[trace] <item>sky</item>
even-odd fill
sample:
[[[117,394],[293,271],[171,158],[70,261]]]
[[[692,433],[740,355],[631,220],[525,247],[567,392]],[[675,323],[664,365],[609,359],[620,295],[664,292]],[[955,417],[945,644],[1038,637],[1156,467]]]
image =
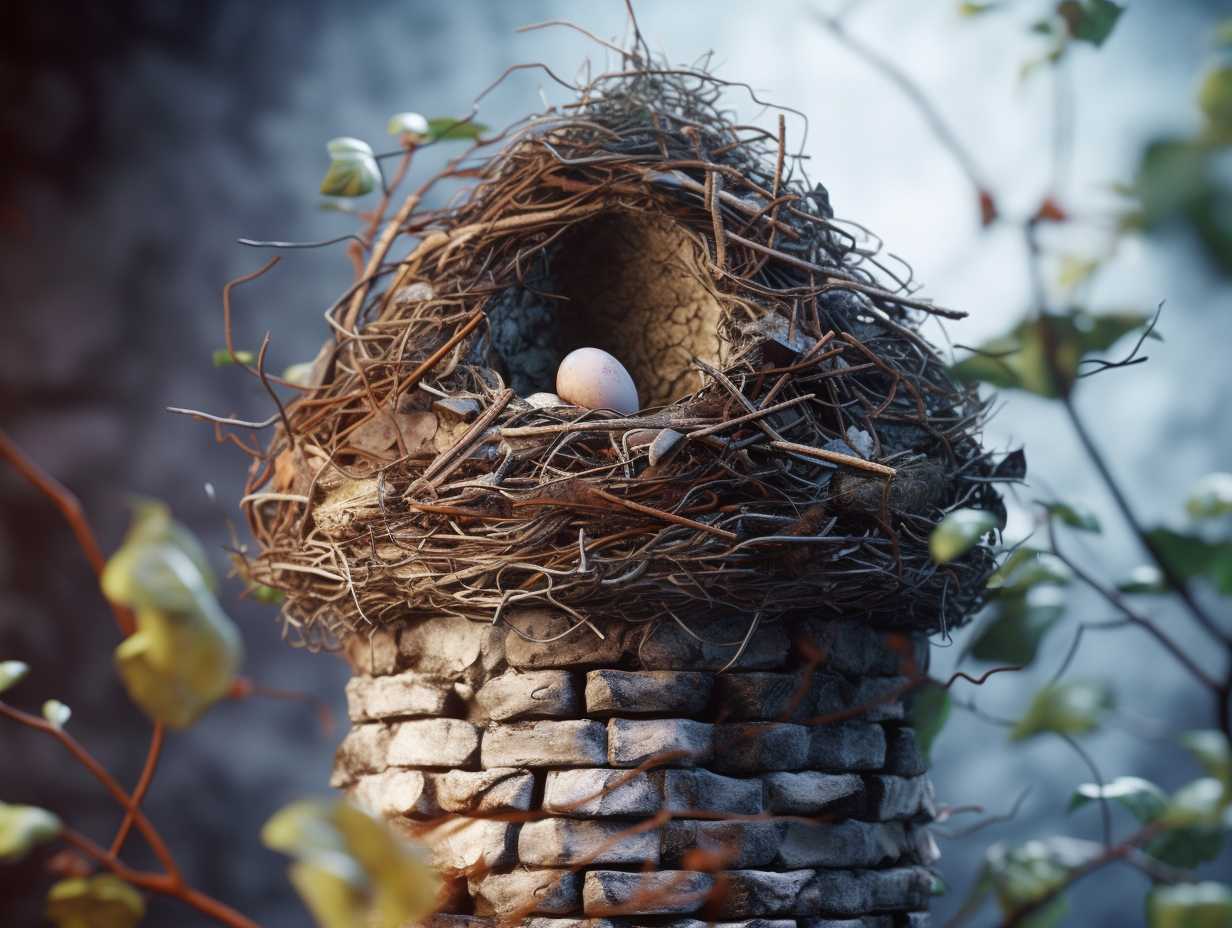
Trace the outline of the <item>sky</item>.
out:
[[[351,231],[351,219],[318,209],[325,140],[351,134],[382,145],[388,115],[410,109],[438,116],[468,113],[475,96],[510,65],[540,60],[567,77],[609,54],[563,27],[515,34],[516,27],[566,17],[609,39],[628,34],[622,2],[227,3],[142,3],[84,10],[53,2],[22,9],[4,40],[1,132],[12,158],[2,186],[0,281],[5,331],[0,340],[0,424],[52,473],[79,492],[107,548],[121,537],[128,493],[161,496],[209,542],[222,569],[245,461],[199,425],[161,412],[169,404],[263,418],[266,399],[237,373],[209,364],[221,342],[220,285],[265,260],[235,238],[314,240]],[[714,70],[808,116],[807,173],[827,187],[838,215],[865,224],[911,264],[928,297],[971,314],[943,337],[973,345],[1010,327],[1029,305],[1021,238],[1009,225],[982,230],[970,183],[901,91],[817,24],[812,5],[784,2],[641,2],[637,14],[648,42],[674,62],[695,62],[712,50]],[[1089,296],[1092,310],[1166,308],[1150,363],[1085,382],[1077,403],[1147,522],[1176,520],[1192,481],[1229,461],[1230,288],[1179,238],[1124,240]],[[334,743],[303,706],[265,701],[224,706],[171,745],[150,804],[199,882],[273,927],[302,923],[276,856],[259,848],[255,831],[286,800],[324,791]],[[1042,4],[1020,0],[1005,14],[960,20],[955,3],[867,0],[849,10],[845,28],[906,71],[950,124],[1009,216],[1033,210],[1048,183],[1054,91],[1047,74],[1022,81],[1020,67],[1043,49],[1025,28]],[[1077,49],[1067,73],[1074,124],[1072,168],[1057,195],[1087,228],[1062,231],[1050,245],[1080,255],[1109,249],[1115,185],[1130,180],[1140,148],[1154,136],[1196,127],[1193,92],[1222,3],[1133,3],[1104,50]],[[95,655],[115,644],[106,613],[66,533],[11,475],[0,475],[0,647],[35,666],[28,698],[64,697],[95,748],[131,781],[140,767],[144,727]],[[1032,789],[1017,820],[941,845],[950,892],[934,911],[953,911],[987,844],[1064,829],[1093,837],[1095,820],[1063,815],[1069,789],[1088,773],[1063,743],[1006,747],[998,730],[957,712],[936,745],[934,778],[943,801],[1005,811],[1025,786]],[[1173,768],[1158,738],[1210,720],[1183,677],[1143,637],[1121,632],[1088,642],[1071,673],[1112,678],[1122,699],[1115,725],[1090,743],[1107,775],[1138,774],[1175,788],[1198,771]],[[1007,393],[985,437],[992,446],[1027,448],[1031,484],[1017,496],[1010,535],[1030,533],[1029,501],[1058,495],[1090,506],[1109,531],[1072,549],[1087,564],[1115,578],[1143,560],[1058,412],[1041,399]],[[270,330],[272,368],[312,358],[327,332],[320,314],[350,282],[343,254],[288,254],[276,272],[237,297],[237,342],[254,345]],[[345,672],[337,660],[286,648],[269,609],[241,603],[232,608],[249,641],[250,673],[265,685],[313,691],[338,709]],[[113,827],[79,776],[39,740],[5,732],[22,763],[0,760],[0,796],[65,807],[87,827]],[[1121,872],[1077,892],[1072,924],[1120,926],[1137,915],[1142,881]],[[568,96],[534,72],[520,72],[484,99],[478,119],[499,126]],[[1031,691],[1022,678],[981,689],[980,706],[1012,717]],[[1055,670],[1072,636],[1074,620],[1043,649],[1038,680]],[[746,120],[772,127],[778,116],[735,91],[727,101]],[[1161,608],[1157,619],[1201,655],[1203,641],[1182,616]],[[962,638],[934,649],[938,674],[955,665]],[[1106,618],[1097,603],[1079,599],[1076,614]],[[788,118],[789,143],[801,145],[804,123]],[[30,877],[0,872],[0,892]]]

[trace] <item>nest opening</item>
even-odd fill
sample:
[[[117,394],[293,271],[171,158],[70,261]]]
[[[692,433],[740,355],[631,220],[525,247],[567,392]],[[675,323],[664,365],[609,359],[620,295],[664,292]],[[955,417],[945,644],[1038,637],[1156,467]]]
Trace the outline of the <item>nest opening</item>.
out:
[[[564,355],[580,347],[598,347],[622,361],[636,384],[643,408],[664,406],[701,388],[694,357],[716,365],[725,361],[720,331],[723,309],[705,266],[706,255],[694,237],[668,215],[612,209],[573,227],[541,259],[532,279],[497,299],[496,310],[489,313],[496,365],[512,388],[523,396],[540,391],[554,391],[555,371]]]

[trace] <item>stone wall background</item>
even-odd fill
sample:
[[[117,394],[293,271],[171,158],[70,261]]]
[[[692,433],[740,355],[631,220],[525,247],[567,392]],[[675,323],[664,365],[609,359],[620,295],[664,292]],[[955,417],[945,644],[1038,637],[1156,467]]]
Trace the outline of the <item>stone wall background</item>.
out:
[[[572,16],[606,37],[622,32],[622,4],[435,2],[152,2],[84,4],[48,0],[7,10],[0,41],[0,321],[0,424],[82,497],[109,549],[123,533],[127,492],[162,496],[204,536],[220,565],[244,463],[198,425],[160,413],[170,403],[261,417],[266,409],[258,390],[208,360],[221,341],[218,292],[224,280],[256,268],[265,257],[234,244],[235,237],[314,239],[352,230],[347,219],[315,209],[325,139],[347,133],[379,140],[390,112],[460,113],[493,76],[515,62],[540,58],[568,76],[593,47],[565,30],[513,36],[519,24]],[[642,25],[653,44],[686,61],[713,47],[724,72],[810,114],[812,173],[827,184],[839,212],[865,221],[911,261],[938,301],[975,311],[952,335],[970,344],[1007,326],[1025,294],[1012,233],[981,237],[965,183],[897,92],[832,43],[788,1],[750,15],[748,3],[641,3]],[[1193,478],[1228,461],[1232,443],[1221,408],[1231,386],[1229,293],[1187,249],[1125,248],[1096,305],[1150,306],[1167,297],[1166,341],[1132,376],[1093,382],[1083,400],[1118,468],[1152,520],[1174,512]],[[283,802],[324,788],[334,746],[301,706],[261,702],[220,707],[189,735],[173,739],[149,805],[196,882],[273,927],[304,923],[277,856],[260,849],[256,829]],[[0,655],[25,659],[38,669],[19,695],[32,706],[53,695],[73,705],[75,729],[131,783],[142,761],[145,728],[99,657],[115,644],[110,621],[63,525],[10,474],[0,472]],[[1021,35],[994,20],[960,27],[949,4],[866,3],[851,27],[894,52],[983,153],[996,181],[1015,188],[1044,173],[1047,158],[1025,141],[1043,138],[1045,85],[1016,90]],[[1107,180],[1126,180],[1138,147],[1155,133],[1193,125],[1190,96],[1203,36],[1224,3],[1136,4],[1102,54],[1076,61],[1079,127],[1072,194],[1098,203]],[[1053,743],[1002,751],[996,733],[960,716],[937,745],[940,799],[1006,809],[1021,786],[1036,784],[1021,820],[944,848],[954,891],[936,910],[956,905],[985,843],[1064,826],[1064,787],[1085,776],[1077,760]],[[324,333],[319,314],[347,282],[343,258],[295,254],[270,278],[238,293],[237,340],[251,346],[272,329],[274,367],[313,357]],[[0,797],[48,804],[96,835],[116,825],[89,781],[44,741],[5,729],[0,735]],[[1032,446],[1033,495],[1081,498],[1116,526],[1111,507],[1043,403],[1011,396],[991,440]],[[1111,638],[1085,653],[1075,672],[1121,674],[1128,720],[1149,717],[1164,730],[1191,723],[1198,711],[1178,674],[1133,637]],[[267,685],[310,690],[333,702],[341,720],[345,667],[284,648],[268,609],[230,602],[248,637],[250,673]],[[1117,728],[1093,745],[1110,774],[1137,773],[1175,787],[1191,771],[1166,769],[1150,742]],[[1075,895],[1075,918],[1092,927],[1124,924],[1123,898],[1138,899],[1134,876],[1092,882]],[[480,118],[495,125],[539,105],[540,77],[527,73],[488,100]],[[39,905],[27,892],[34,870],[4,868],[0,888],[11,924],[34,924]],[[1114,575],[1136,565],[1140,555],[1115,533],[1099,544],[1098,557]],[[157,903],[150,924],[200,925],[193,914]],[[985,696],[989,710],[1015,712],[1014,687]],[[1061,635],[1043,658],[1049,673],[1067,642]],[[773,117],[733,97],[744,114],[770,125]],[[934,662],[944,672],[952,650],[937,650]]]

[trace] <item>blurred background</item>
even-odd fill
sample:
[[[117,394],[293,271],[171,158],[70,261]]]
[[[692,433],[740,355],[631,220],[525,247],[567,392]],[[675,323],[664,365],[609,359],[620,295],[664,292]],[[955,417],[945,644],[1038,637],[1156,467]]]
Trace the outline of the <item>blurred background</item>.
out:
[[[41,465],[79,494],[108,551],[120,542],[130,493],[161,497],[206,540],[221,570],[247,460],[200,424],[162,411],[171,404],[264,419],[268,400],[243,374],[210,363],[223,341],[219,292],[226,280],[257,268],[268,255],[236,244],[236,238],[314,240],[354,231],[354,219],[318,208],[327,138],[356,135],[385,150],[385,120],[402,109],[449,117],[469,113],[473,98],[513,63],[542,61],[566,77],[613,62],[604,50],[565,28],[515,34],[519,25],[570,18],[603,37],[627,36],[623,3],[513,2],[145,2],[82,4],[50,1],[10,5],[0,35],[0,299],[0,425]],[[974,345],[1014,324],[1029,304],[1020,232],[1004,224],[983,229],[972,186],[901,91],[820,25],[806,4],[697,1],[637,5],[648,43],[674,62],[695,62],[712,49],[717,72],[808,115],[808,173],[827,187],[839,215],[866,224],[912,264],[929,297],[972,314],[947,330],[953,341]],[[261,847],[256,832],[269,815],[292,798],[325,792],[333,747],[344,731],[342,662],[286,647],[272,607],[240,601],[234,580],[225,602],[247,637],[247,673],[261,685],[309,692],[333,705],[340,727],[325,734],[307,705],[261,700],[222,704],[188,734],[172,737],[147,806],[194,883],[270,927],[306,924],[285,877],[285,860]],[[1175,519],[1195,478],[1230,464],[1232,288],[1186,233],[1123,240],[1091,294],[1092,309],[1149,309],[1168,301],[1150,363],[1085,383],[1078,402],[1148,523]],[[1021,66],[1048,50],[1027,26],[1051,5],[1020,0],[1002,14],[960,17],[958,2],[869,1],[844,7],[846,29],[910,74],[973,153],[1004,214],[1023,216],[1037,207],[1050,174],[1054,81],[1046,74],[1022,80]],[[53,696],[74,707],[73,730],[130,785],[140,772],[148,730],[104,659],[117,642],[111,618],[67,529],[43,499],[8,471],[0,472],[0,655],[34,667],[14,701],[32,707]],[[1074,48],[1064,78],[1073,116],[1072,163],[1058,195],[1072,214],[1092,221],[1064,243],[1068,251],[1098,257],[1109,247],[1117,185],[1128,183],[1149,140],[1198,127],[1194,93],[1215,24],[1232,10],[1227,0],[1132,4],[1103,50]],[[957,711],[933,751],[940,799],[1005,813],[1025,786],[1032,788],[1016,818],[960,840],[941,840],[948,893],[934,907],[940,920],[963,899],[988,843],[1064,830],[1093,838],[1097,816],[1064,816],[1071,786],[1089,777],[1080,760],[1055,739],[1008,747],[1001,731]],[[1141,774],[1171,789],[1195,777],[1155,740],[1211,721],[1208,703],[1153,644],[1129,631],[1087,642],[1072,672],[1112,678],[1121,698],[1115,724],[1089,744],[1106,775]],[[1043,399],[1007,393],[987,439],[1000,448],[1027,446],[1031,481],[1012,513],[1011,536],[1031,530],[1024,508],[1033,498],[1059,496],[1089,505],[1109,528],[1094,546],[1073,553],[1108,576],[1122,576],[1143,559],[1057,411]],[[313,358],[326,334],[322,313],[349,284],[351,268],[340,249],[287,252],[276,271],[236,292],[236,344],[254,347],[271,331],[270,369]],[[93,784],[48,738],[0,728],[0,798],[44,805],[101,839],[119,820]],[[1076,889],[1069,925],[1121,926],[1141,921],[1142,877],[1114,870]],[[517,73],[483,101],[478,119],[496,127],[568,96],[536,71]],[[1034,678],[995,678],[977,694],[981,708],[1012,717],[1063,657],[1070,633],[1051,636]],[[38,861],[0,871],[0,923],[37,925],[44,879]],[[205,922],[181,906],[154,900],[148,924],[194,926]],[[1161,605],[1154,617],[1199,654],[1203,643],[1186,619]],[[775,115],[734,91],[728,101],[748,121],[773,127]],[[938,640],[934,666],[946,673],[959,647]],[[1078,598],[1081,618],[1102,619],[1107,607]],[[800,144],[803,121],[788,119],[789,144]]]

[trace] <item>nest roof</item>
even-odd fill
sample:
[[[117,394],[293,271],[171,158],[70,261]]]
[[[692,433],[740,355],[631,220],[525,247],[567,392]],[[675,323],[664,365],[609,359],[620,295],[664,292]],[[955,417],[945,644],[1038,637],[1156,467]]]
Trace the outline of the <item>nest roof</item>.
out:
[[[525,120],[450,165],[438,179],[467,177],[469,188],[445,209],[420,209],[420,191],[406,200],[363,278],[330,313],[334,332],[315,364],[312,383],[286,409],[268,452],[254,467],[245,506],[259,548],[247,566],[254,579],[285,592],[284,616],[311,644],[443,612],[495,623],[528,606],[564,610],[579,624],[599,615],[640,623],[738,612],[764,622],[804,610],[929,631],[959,624],[978,606],[994,559],[983,545],[941,568],[928,557],[929,533],[946,512],[961,506],[1004,513],[993,483],[1016,475],[981,448],[978,436],[986,410],[970,388],[957,384],[918,328],[928,314],[955,315],[911,296],[910,276],[880,259],[876,240],[855,224],[835,220],[825,188],[808,182],[782,136],[739,124],[717,106],[723,84],[704,72],[640,67],[596,79],[572,105]],[[559,354],[582,343],[607,347],[627,362],[648,405],[635,415],[527,403],[527,393],[548,389]],[[381,248],[405,258],[382,263]]]

